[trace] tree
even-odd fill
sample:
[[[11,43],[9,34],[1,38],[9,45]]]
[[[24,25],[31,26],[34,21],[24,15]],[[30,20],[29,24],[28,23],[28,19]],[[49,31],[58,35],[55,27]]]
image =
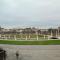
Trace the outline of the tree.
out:
[[[48,28],[48,33],[50,34],[53,33],[51,34],[56,35],[56,31],[57,33],[58,31],[59,30],[55,29],[50,28],[49,30]]]

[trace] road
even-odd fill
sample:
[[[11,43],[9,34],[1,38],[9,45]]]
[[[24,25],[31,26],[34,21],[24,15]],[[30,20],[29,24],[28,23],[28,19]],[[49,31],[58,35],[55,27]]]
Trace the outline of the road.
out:
[[[6,45],[0,44],[0,48],[1,47],[5,50],[7,51],[7,60],[17,60],[16,55],[16,51],[20,52],[19,53],[19,55],[18,60],[60,60],[60,45]]]

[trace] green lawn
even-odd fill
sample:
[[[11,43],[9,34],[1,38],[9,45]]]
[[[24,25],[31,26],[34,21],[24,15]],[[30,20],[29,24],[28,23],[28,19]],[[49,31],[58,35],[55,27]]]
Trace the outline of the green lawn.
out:
[[[53,40],[41,41],[17,41],[5,40],[0,40],[0,44],[7,44],[20,45],[60,45],[60,40]]]

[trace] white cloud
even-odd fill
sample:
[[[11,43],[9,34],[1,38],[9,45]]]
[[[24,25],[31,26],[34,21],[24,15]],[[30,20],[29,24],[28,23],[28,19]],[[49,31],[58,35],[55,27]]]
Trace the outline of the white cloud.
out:
[[[34,25],[41,25],[39,24],[44,25],[50,25],[48,24],[53,25],[59,24],[60,18],[60,0],[0,0],[0,24],[8,24],[6,25],[13,24],[22,24],[22,26],[24,21],[24,25],[25,24],[29,25],[27,24]]]

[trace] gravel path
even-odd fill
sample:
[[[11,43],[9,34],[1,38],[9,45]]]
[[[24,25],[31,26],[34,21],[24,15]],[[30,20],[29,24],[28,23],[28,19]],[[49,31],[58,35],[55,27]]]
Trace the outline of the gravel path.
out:
[[[19,59],[18,60],[55,60],[60,60],[60,45],[4,45],[0,44],[0,48],[1,47],[7,51],[7,60],[17,60],[15,52],[16,54],[16,51],[19,51]]]

